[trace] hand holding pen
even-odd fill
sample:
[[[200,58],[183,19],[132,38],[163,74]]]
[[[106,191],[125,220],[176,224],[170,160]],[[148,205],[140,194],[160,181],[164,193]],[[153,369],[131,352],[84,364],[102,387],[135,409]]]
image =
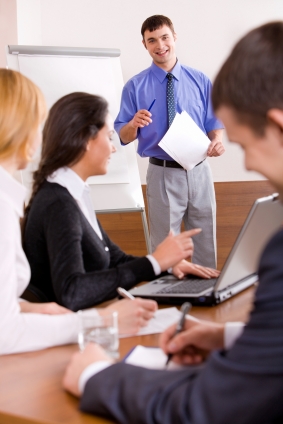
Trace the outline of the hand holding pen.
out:
[[[179,321],[177,324],[175,332],[176,333],[172,336],[174,337],[184,329],[184,325],[186,316],[186,314],[188,314],[192,306],[191,303],[187,302],[182,305],[180,310],[181,314],[181,316]],[[169,353],[167,357],[167,358],[166,367],[172,358],[173,354]]]
[[[131,125],[135,128],[143,128],[147,126],[152,123],[151,115],[150,111],[153,107],[155,103],[156,99],[153,99],[153,100],[148,109],[142,109],[138,110],[136,114],[134,116],[131,122]]]
[[[117,291],[118,293],[121,297],[132,300],[135,300],[135,297],[129,292],[123,288],[119,287],[118,286]],[[155,316],[151,317],[154,318],[155,318]]]

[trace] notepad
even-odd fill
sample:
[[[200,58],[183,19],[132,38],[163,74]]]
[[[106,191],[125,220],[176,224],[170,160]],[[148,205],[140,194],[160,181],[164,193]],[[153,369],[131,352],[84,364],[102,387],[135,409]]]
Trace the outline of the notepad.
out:
[[[133,350],[132,349],[123,361],[127,363],[133,365],[151,369],[165,369],[163,368],[172,369],[179,369],[184,367],[177,364],[172,361],[169,362],[168,367],[166,367],[167,355],[160,348],[156,347],[145,347],[138,344]]]
[[[123,360],[123,362],[127,363],[132,365],[150,369],[165,369],[170,371],[174,370],[187,369],[189,368],[194,370],[198,370],[202,368],[206,364],[204,363],[193,365],[180,365],[171,360],[166,366],[167,360],[167,355],[160,348],[156,347],[147,347],[138,345],[129,352]]]

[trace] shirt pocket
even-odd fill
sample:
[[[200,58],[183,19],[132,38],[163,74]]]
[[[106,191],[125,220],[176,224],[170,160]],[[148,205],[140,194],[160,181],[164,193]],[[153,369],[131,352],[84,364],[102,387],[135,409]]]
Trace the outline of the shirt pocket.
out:
[[[181,113],[182,111],[186,111],[197,124],[203,126],[205,115],[204,105],[200,99],[187,99],[182,105],[178,105],[178,112]]]

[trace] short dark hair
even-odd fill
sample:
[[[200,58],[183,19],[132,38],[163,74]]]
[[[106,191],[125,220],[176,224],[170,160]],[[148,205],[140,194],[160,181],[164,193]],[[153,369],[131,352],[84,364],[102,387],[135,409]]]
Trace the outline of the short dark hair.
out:
[[[151,32],[156,30],[165,25],[169,27],[173,34],[175,33],[174,27],[172,22],[168,17],[161,15],[153,15],[145,20],[142,25],[141,30],[142,37],[144,38],[144,34],[147,29]]]
[[[221,68],[214,82],[212,93],[212,101],[215,112],[223,105],[230,107],[235,111],[239,120],[249,125],[253,130],[259,134],[263,134],[268,121],[267,116],[268,110],[272,108],[278,108],[283,110],[283,21],[278,21],[265,24],[251,31],[238,42]]]

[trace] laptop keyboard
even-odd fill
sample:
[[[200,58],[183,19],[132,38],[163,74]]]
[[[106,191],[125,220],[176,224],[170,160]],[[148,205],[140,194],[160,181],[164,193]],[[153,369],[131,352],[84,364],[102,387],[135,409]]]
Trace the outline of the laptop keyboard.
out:
[[[165,294],[169,293],[180,294],[192,293],[193,294],[200,293],[207,289],[212,287],[215,285],[216,279],[203,280],[199,279],[192,279],[188,280],[184,280],[181,284],[175,284],[170,287],[164,288],[154,294]]]

